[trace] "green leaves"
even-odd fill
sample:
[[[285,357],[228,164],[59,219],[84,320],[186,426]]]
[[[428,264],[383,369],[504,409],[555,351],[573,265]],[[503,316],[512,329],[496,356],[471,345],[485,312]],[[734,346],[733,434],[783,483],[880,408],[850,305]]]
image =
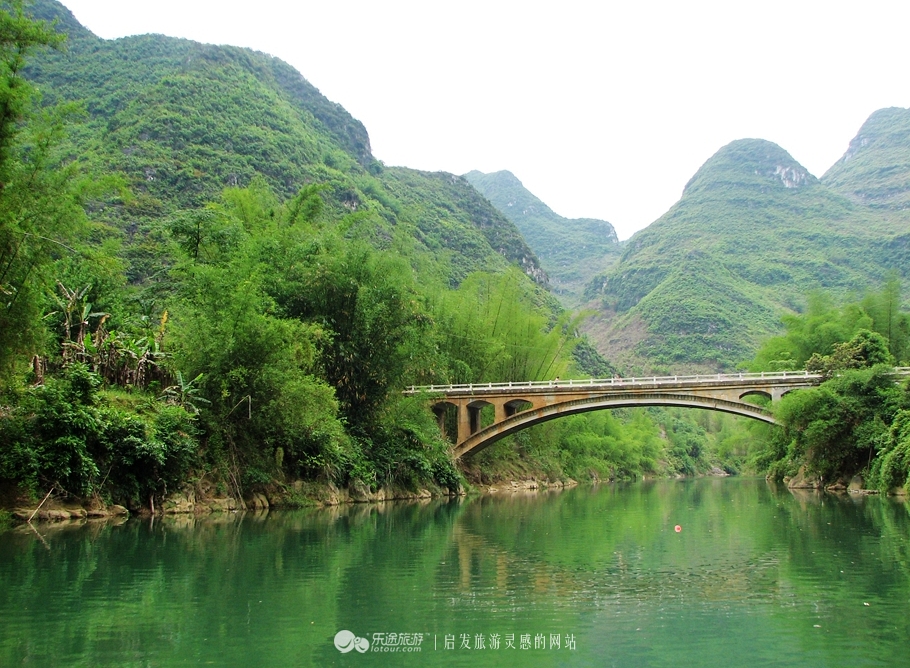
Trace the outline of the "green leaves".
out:
[[[869,474],[869,483],[883,492],[889,492],[903,486],[906,491],[910,485],[910,410],[902,409],[896,413],[887,437],[882,444],[880,451],[872,465]]]
[[[22,76],[26,58],[42,47],[59,47],[65,39],[47,24],[30,20],[23,12],[24,2],[13,0],[0,5],[0,387],[4,386],[17,359],[35,354],[44,333],[40,317],[44,292],[52,283],[51,263],[62,255],[75,254],[74,240],[84,229],[85,216],[80,206],[79,188],[72,168],[62,164],[57,151],[63,136],[62,126],[77,110],[72,104],[39,109],[35,88]]]
[[[163,391],[162,396],[169,405],[178,406],[190,413],[196,415],[201,411],[200,406],[211,404],[209,400],[200,395],[201,390],[197,383],[203,378],[204,374],[200,372],[192,381],[186,382],[182,373],[178,370],[176,373],[177,383],[167,387]]]
[[[29,389],[12,412],[0,421],[0,478],[19,482],[34,491],[52,484],[63,493],[83,497],[98,494],[112,494],[119,500],[133,504],[146,501],[149,494],[162,494],[169,485],[172,490],[184,480],[196,460],[197,428],[192,415],[180,407],[158,405],[143,414],[121,408],[99,391],[101,379],[83,364],[76,363],[68,366],[61,378],[48,379],[45,384]]]
[[[838,307],[827,293],[817,292],[809,293],[807,310],[801,314],[785,315],[782,320],[787,333],[765,340],[749,367],[753,370],[801,369],[815,356],[812,367],[819,370],[827,368],[853,368],[883,363],[901,362],[908,353],[910,330],[910,314],[900,310],[900,284],[891,276],[879,292],[869,291],[861,300],[847,302]]]
[[[821,373],[827,377],[831,377],[839,371],[881,365],[893,365],[894,359],[888,351],[886,339],[879,334],[865,330],[860,330],[849,342],[834,344],[832,354],[825,356],[814,352],[812,356],[806,363],[806,369],[811,372]]]
[[[287,291],[297,292],[295,262],[299,262],[306,247],[300,245],[304,231],[290,228],[283,207],[262,183],[250,189],[231,189],[209,210],[218,212],[219,226],[236,231],[231,253],[209,253],[204,264],[199,262],[177,269],[180,299],[172,311],[170,340],[179,382],[164,391],[175,404],[205,409],[200,416],[211,439],[230,444],[249,472],[246,480],[267,480],[289,475],[325,476],[343,482],[349,471],[346,453],[350,442],[338,414],[340,408],[331,388],[316,375],[319,349],[329,344],[331,335],[321,324],[305,322],[278,300],[287,300]],[[304,209],[312,213],[318,207],[304,202],[319,190],[306,191],[294,220],[304,221]],[[182,233],[180,228],[173,228],[175,236]],[[194,245],[183,246],[192,253]],[[282,457],[273,456],[280,449]]]
[[[766,341],[750,367],[754,370],[796,369],[803,367],[828,379],[817,388],[797,391],[786,395],[773,411],[784,427],[774,434],[773,441],[755,453],[756,464],[776,477],[795,474],[801,465],[831,483],[837,476],[850,477],[863,470],[872,475],[875,485],[889,485],[899,478],[902,483],[900,446],[895,449],[892,422],[910,399],[907,392],[896,385],[890,371],[895,362],[893,351],[904,351],[906,344],[900,331],[910,316],[899,310],[899,282],[892,276],[880,292],[869,292],[860,300],[837,306],[824,293],[813,293],[809,298],[809,307],[804,314],[784,317],[786,334]],[[877,458],[890,449],[894,451],[885,470]]]
[[[433,310],[440,350],[449,365],[451,382],[458,383],[544,380],[566,375],[573,347],[579,339],[574,337],[578,324],[568,313],[563,313],[552,323],[542,303],[542,295],[515,269],[501,274],[476,273],[469,276],[455,292],[440,294]]]
[[[881,365],[873,368],[843,370],[817,388],[796,391],[786,395],[775,409],[775,414],[784,426],[776,437],[785,448],[777,458],[785,463],[776,467],[777,472],[793,474],[804,463],[811,472],[830,482],[840,476],[850,477],[868,465],[881,449],[885,447],[890,426],[899,410],[907,405],[910,398],[904,390],[894,383],[890,367]]]
[[[10,176],[8,169],[13,145],[19,131],[18,124],[26,114],[34,94],[34,89],[23,77],[22,71],[26,63],[26,57],[40,47],[60,47],[66,39],[44,22],[33,21],[24,14],[24,0],[6,0],[0,7],[0,184],[6,185]]]

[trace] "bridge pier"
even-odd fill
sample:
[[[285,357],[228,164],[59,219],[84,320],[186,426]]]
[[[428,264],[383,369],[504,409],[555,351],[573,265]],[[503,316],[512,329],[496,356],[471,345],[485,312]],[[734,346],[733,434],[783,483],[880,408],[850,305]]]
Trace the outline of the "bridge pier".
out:
[[[502,398],[492,398],[488,400],[482,400],[456,399],[452,401],[443,401],[433,405],[432,409],[443,438],[449,438],[446,427],[447,416],[450,408],[454,408],[455,412],[456,435],[456,443],[461,443],[484,428],[482,421],[482,412],[485,407],[492,406],[493,410],[493,423],[498,424],[515,415],[525,408],[538,407],[534,402],[521,399],[517,400],[507,396]],[[541,401],[536,403],[544,405]]]
[[[447,438],[445,421],[448,407],[454,405],[448,402],[442,402],[433,405],[431,408],[436,418],[438,427],[443,438]]]
[[[476,400],[469,401],[464,399],[453,402],[456,408],[457,414],[457,442],[461,442],[481,430],[482,427],[481,416],[483,408],[491,403],[486,401]]]

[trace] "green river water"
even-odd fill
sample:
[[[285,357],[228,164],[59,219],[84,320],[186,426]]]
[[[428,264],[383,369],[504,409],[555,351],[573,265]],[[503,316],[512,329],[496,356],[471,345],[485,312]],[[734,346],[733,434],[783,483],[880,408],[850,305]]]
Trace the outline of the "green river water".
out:
[[[566,492],[277,512],[202,518],[133,519],[121,524],[37,525],[37,533],[23,526],[0,535],[0,666],[521,666],[910,666],[910,505],[891,499],[790,492],[750,479],[701,479],[578,487]]]

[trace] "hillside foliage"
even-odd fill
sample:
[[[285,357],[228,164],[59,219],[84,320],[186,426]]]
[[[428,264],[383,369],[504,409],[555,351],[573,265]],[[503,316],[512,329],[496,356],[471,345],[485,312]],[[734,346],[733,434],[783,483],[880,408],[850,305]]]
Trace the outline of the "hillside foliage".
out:
[[[822,182],[835,191],[859,203],[889,215],[906,219],[906,211],[910,198],[910,160],[906,149],[910,142],[910,110],[899,108],[885,108],[877,111],[870,116],[857,133],[842,158],[823,175]]]
[[[903,247],[903,226],[892,216],[856,202],[812,176],[781,148],[764,140],[738,140],[720,149],[687,184],[682,197],[665,215],[629,240],[618,264],[588,285],[588,297],[596,300],[610,327],[596,339],[603,351],[623,365],[657,369],[728,370],[754,354],[763,339],[778,332],[781,313],[802,313],[807,307],[805,294],[816,289],[843,296],[858,288],[879,283],[890,268],[905,280],[907,265],[898,263],[894,251]],[[634,341],[621,350],[612,348],[609,340]]]

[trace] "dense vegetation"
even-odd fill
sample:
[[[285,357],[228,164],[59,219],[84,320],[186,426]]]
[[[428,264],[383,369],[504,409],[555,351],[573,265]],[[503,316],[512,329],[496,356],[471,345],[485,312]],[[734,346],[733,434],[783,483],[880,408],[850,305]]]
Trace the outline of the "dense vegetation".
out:
[[[767,340],[753,362],[753,369],[770,370],[804,368],[824,374],[828,379],[817,388],[797,391],[785,396],[774,412],[783,425],[753,453],[756,467],[774,477],[794,476],[801,472],[823,484],[848,481],[856,474],[862,474],[868,486],[886,491],[910,484],[910,429],[910,392],[906,380],[892,375],[895,359],[906,363],[910,348],[910,314],[900,311],[899,280],[893,276],[880,292],[837,306],[826,295],[814,294],[804,315],[785,317],[786,334]]]
[[[71,16],[55,3],[38,3],[37,14],[61,18],[75,37],[59,55],[37,54],[39,47],[62,47],[60,34],[26,16],[21,2],[11,2],[0,11],[5,117],[0,120],[2,278],[0,478],[34,494],[39,489],[145,505],[185,484],[206,478],[237,497],[259,486],[302,478],[373,487],[385,485],[459,487],[461,480],[431,415],[420,400],[406,399],[397,391],[407,385],[502,372],[459,357],[451,341],[467,340],[480,302],[457,296],[485,279],[490,301],[506,290],[517,330],[489,333],[490,353],[547,341],[534,370],[565,369],[572,346],[551,300],[526,277],[546,280],[517,231],[462,179],[384,168],[369,156],[368,139],[361,126],[282,63],[261,54],[156,37],[104,42],[74,27]],[[503,275],[464,282],[459,293],[451,289],[480,268]],[[63,126],[85,98],[82,124]],[[517,354],[511,366],[517,377],[529,372]],[[529,298],[512,301],[516,288]],[[507,269],[514,262],[528,273]]]

